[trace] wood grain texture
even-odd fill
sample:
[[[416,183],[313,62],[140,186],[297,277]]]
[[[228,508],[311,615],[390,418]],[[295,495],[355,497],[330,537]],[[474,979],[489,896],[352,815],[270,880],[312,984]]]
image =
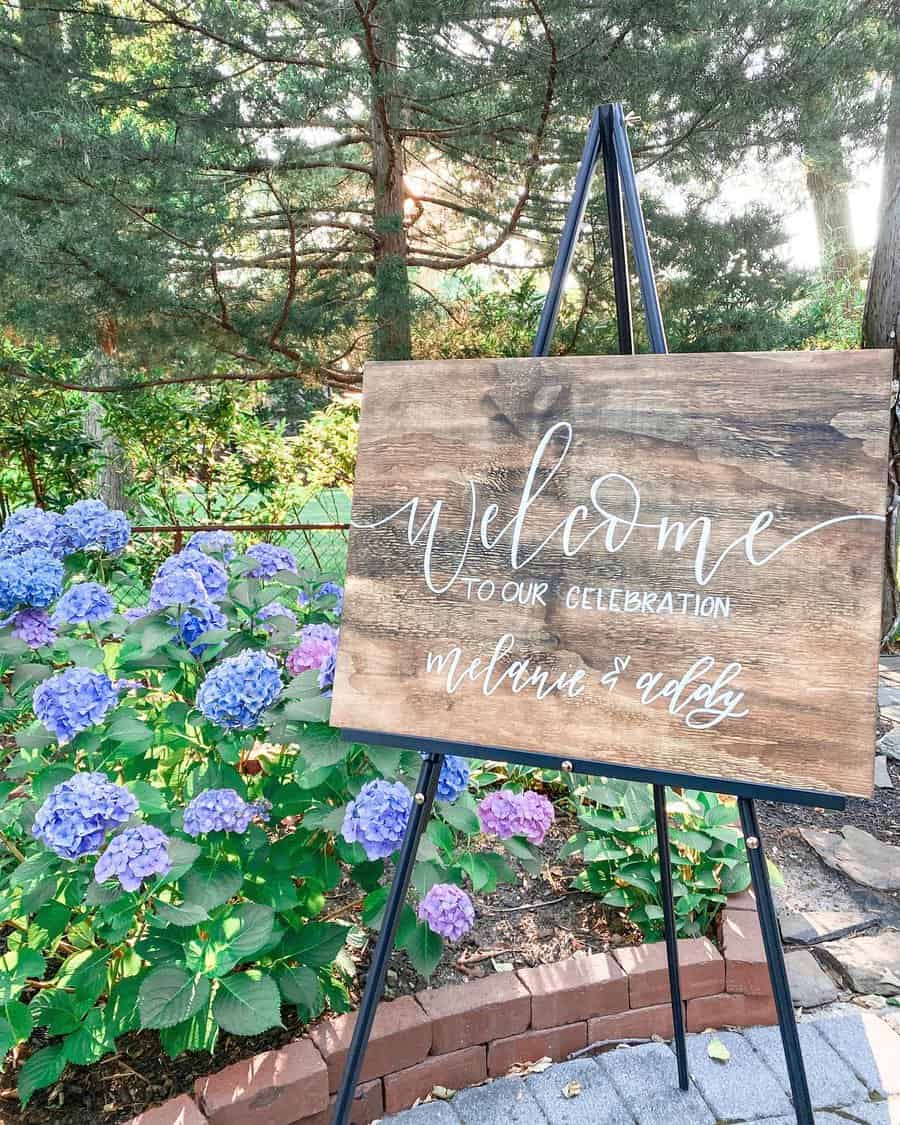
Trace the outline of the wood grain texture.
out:
[[[468,742],[833,793],[871,795],[890,364],[888,352],[820,352],[385,363],[366,368],[345,604],[332,714],[336,726]],[[448,671],[455,648],[460,675],[477,657],[482,663],[448,691]],[[435,525],[429,583],[422,568],[431,517]],[[547,434],[545,453],[529,488],[528,476],[536,450]],[[465,578],[495,583],[491,598]],[[563,676],[562,689],[539,694],[541,671],[545,689]],[[503,654],[485,671],[501,637]],[[429,654],[449,660],[428,670]],[[410,499],[420,497],[410,530]]]

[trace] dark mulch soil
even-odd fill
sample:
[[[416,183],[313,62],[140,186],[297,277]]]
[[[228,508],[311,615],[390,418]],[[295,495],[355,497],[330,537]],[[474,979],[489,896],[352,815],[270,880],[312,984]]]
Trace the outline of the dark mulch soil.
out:
[[[494,972],[559,960],[577,951],[596,952],[640,941],[640,932],[603,907],[595,897],[570,891],[571,880],[581,867],[578,859],[557,862],[559,847],[574,830],[574,824],[560,816],[544,843],[542,872],[535,877],[518,868],[519,879],[512,885],[501,885],[494,894],[473,896],[476,906],[476,926],[458,944],[446,944],[443,959],[429,981],[419,976],[402,950],[394,952],[385,993],[388,999],[428,987],[464,981]],[[117,1125],[149,1107],[183,1092],[192,1092],[194,1080],[262,1051],[279,1047],[293,1040],[303,1027],[285,1007],[285,1027],[251,1038],[221,1035],[214,1054],[189,1053],[172,1060],[162,1052],[155,1032],[139,1032],[121,1038],[118,1053],[88,1068],[70,1066],[56,1087],[37,1093],[25,1111],[19,1109],[15,1094],[15,1071],[8,1071],[0,1080],[0,1125]],[[325,914],[341,910],[341,916],[352,920],[360,907],[355,886],[339,887]],[[371,946],[360,951],[358,989],[363,984]]]

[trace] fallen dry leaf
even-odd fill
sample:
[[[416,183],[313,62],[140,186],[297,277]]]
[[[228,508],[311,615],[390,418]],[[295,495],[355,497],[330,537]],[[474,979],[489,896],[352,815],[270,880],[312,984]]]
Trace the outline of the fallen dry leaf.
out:
[[[581,1083],[577,1081],[571,1081],[562,1088],[563,1096],[569,1099],[579,1096],[582,1091]]]
[[[710,1058],[723,1063],[729,1061],[731,1057],[730,1051],[720,1039],[714,1037],[708,1042],[707,1052]]]

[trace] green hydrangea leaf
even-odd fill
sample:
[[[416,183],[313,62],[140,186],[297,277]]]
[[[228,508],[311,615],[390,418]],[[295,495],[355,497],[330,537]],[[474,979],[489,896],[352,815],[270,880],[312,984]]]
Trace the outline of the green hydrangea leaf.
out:
[[[272,978],[255,969],[227,976],[219,980],[219,987],[213,1003],[213,1013],[221,1028],[235,1035],[258,1035],[272,1027],[281,1025],[280,1011],[281,999],[278,987]]]
[[[200,974],[193,975],[176,966],[162,966],[151,971],[142,981],[138,996],[138,1004],[142,1028],[161,1028],[170,1027],[187,1019],[199,1010],[208,1000],[210,992],[210,981]]]
[[[18,1093],[23,1106],[27,1105],[34,1093],[53,1084],[60,1078],[66,1065],[66,1058],[63,1043],[56,1043],[40,1049],[30,1056],[20,1068],[18,1080]]]

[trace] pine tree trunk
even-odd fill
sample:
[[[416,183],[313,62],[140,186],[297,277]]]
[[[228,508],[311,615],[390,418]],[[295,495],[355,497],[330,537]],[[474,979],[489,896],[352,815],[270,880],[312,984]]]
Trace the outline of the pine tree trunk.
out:
[[[872,262],[863,321],[863,342],[865,347],[886,347],[891,345],[891,337],[900,309],[900,68],[893,80],[885,147],[879,230]]]
[[[841,274],[855,274],[859,268],[859,257],[853,242],[850,206],[848,188],[850,178],[839,146],[818,153],[806,152],[807,186],[813,205],[822,266]]]
[[[900,518],[900,406],[897,401],[897,392],[900,381],[900,68],[893,78],[885,148],[879,229],[870,272],[863,321],[863,347],[894,347],[894,372],[890,418],[887,513],[882,611],[882,637],[887,642],[900,624],[900,575],[898,571],[898,522]]]
[[[404,153],[396,131],[396,95],[398,48],[398,32],[392,0],[384,0],[374,9],[370,50],[370,71],[373,77],[372,106],[371,118],[374,174],[375,278],[375,359],[409,359],[411,355],[411,318],[408,270],[408,242],[404,219]]]
[[[94,395],[91,399],[85,416],[84,427],[86,435],[100,449],[101,465],[97,477],[97,495],[111,509],[127,510],[127,501],[125,488],[128,474],[123,451],[117,439],[104,427],[104,412],[100,396]],[[101,323],[91,366],[93,379],[97,385],[110,385],[117,381],[119,370],[115,322],[111,319],[104,319]]]

